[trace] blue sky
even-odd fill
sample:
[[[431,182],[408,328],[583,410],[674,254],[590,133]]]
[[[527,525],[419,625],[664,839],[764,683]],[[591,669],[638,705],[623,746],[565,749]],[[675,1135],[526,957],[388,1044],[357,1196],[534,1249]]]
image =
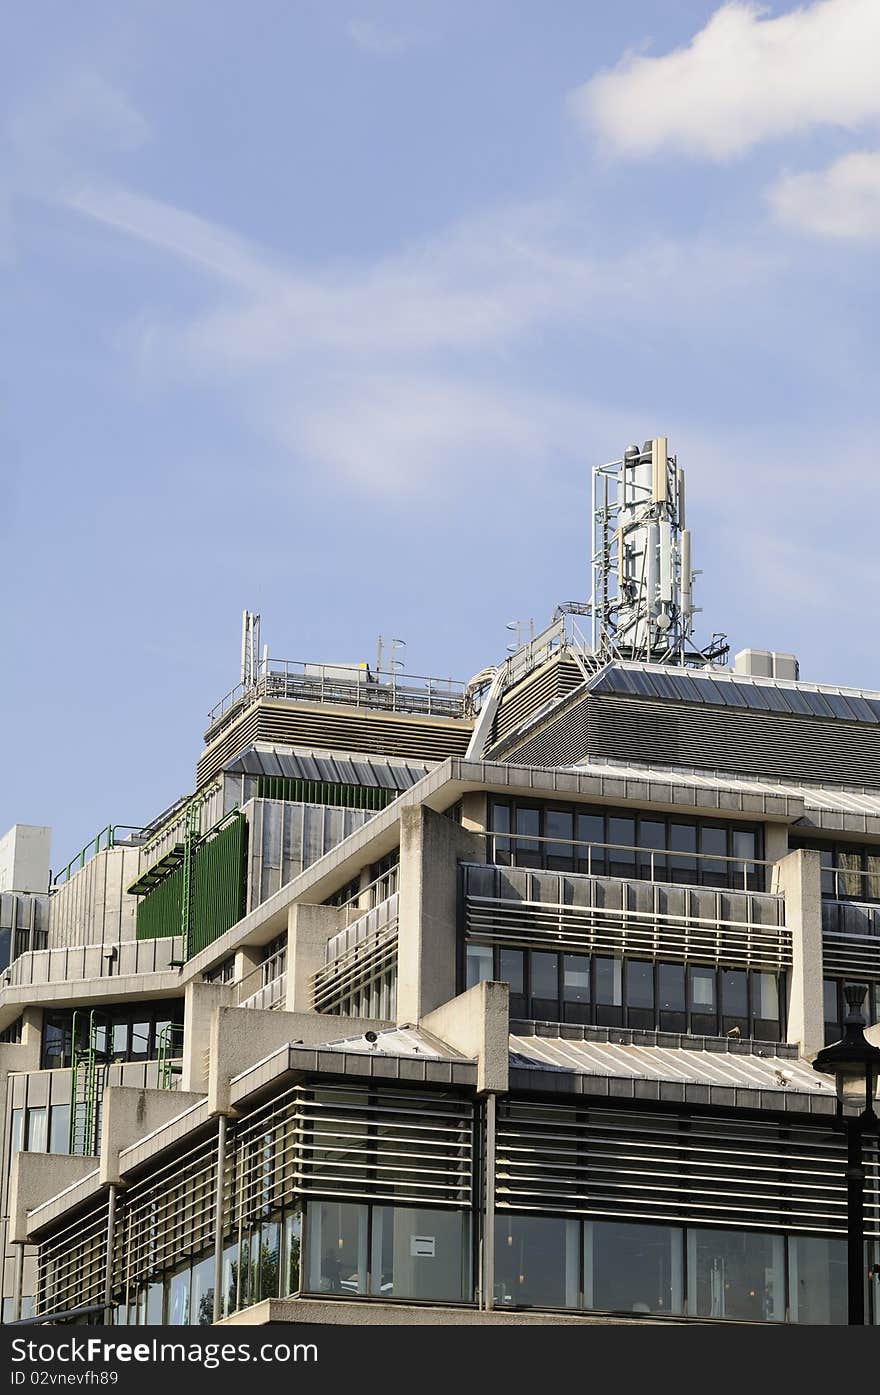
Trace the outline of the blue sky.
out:
[[[339,0],[32,2],[9,9],[0,54],[0,275],[2,279],[0,544],[4,557],[1,831],[15,821],[53,824],[56,867],[108,821],[141,823],[190,786],[208,708],[236,681],[241,608],[259,609],[273,656],[344,662],[372,657],[378,632],[405,638],[408,670],[463,678],[503,654],[512,618],[548,619],[557,601],[588,594],[590,469],[635,440],[666,433],[686,470],[704,632],[726,628],[734,644],[796,650],[805,678],[878,688],[878,247],[880,243],[880,4],[875,0],[723,5],[690,0],[343,3]]]

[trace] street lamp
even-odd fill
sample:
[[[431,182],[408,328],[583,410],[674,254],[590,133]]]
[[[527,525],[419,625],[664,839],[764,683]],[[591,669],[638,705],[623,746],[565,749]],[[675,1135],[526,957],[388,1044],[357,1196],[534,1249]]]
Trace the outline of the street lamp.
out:
[[[871,1044],[864,1034],[865,1019],[862,1008],[867,991],[866,984],[853,983],[844,986],[847,1009],[843,1038],[819,1052],[812,1064],[816,1072],[834,1076],[838,1102],[838,1116],[847,1136],[847,1233],[848,1321],[849,1325],[863,1325],[865,1321],[864,1286],[864,1193],[865,1173],[862,1156],[862,1137],[865,1132],[876,1130],[878,1121],[873,1107],[880,1071],[880,1048]],[[848,1103],[860,1110],[844,1116],[843,1106]]]

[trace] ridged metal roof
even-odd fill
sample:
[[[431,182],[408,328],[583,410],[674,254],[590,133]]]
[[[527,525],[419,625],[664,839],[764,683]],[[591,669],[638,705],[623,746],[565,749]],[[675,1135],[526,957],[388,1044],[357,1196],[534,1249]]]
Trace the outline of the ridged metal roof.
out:
[[[880,694],[862,690],[726,673],[718,670],[696,669],[615,661],[607,665],[587,682],[588,690],[599,693],[609,692],[629,696],[783,713],[876,725],[880,724]]]
[[[823,1080],[804,1059],[770,1055],[764,1057],[748,1052],[719,1051],[537,1036],[510,1035],[511,1065],[516,1066],[619,1078],[668,1081],[784,1092],[834,1095],[833,1083]]]
[[[309,780],[332,784],[367,787],[380,787],[401,792],[408,789],[429,772],[429,766],[363,755],[352,757],[326,751],[280,749],[254,746],[237,755],[223,767],[224,773]]]

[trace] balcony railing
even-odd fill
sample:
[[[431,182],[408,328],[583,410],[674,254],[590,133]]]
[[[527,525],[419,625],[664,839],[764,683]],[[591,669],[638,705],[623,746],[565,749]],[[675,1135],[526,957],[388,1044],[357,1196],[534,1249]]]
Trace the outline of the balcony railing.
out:
[[[15,959],[0,977],[0,988],[12,988],[74,981],[115,978],[170,971],[182,957],[182,937],[164,937],[155,939],[107,944],[64,947],[28,952]]]
[[[276,698],[306,702],[329,703],[431,716],[460,717],[467,715],[468,705],[464,684],[458,681],[394,672],[373,672],[367,668],[275,659],[262,663],[255,683],[235,685],[209,712],[209,728],[238,708],[261,698]]]
[[[575,872],[593,876],[619,876],[649,881],[747,891],[763,891],[769,878],[768,869],[774,865],[770,861],[688,850],[655,849],[644,846],[590,842],[575,839],[503,832],[488,832],[489,862],[538,870]]]
[[[236,984],[236,1001],[238,1006],[262,1009],[278,1009],[284,1006],[286,995],[286,946],[256,967]]]

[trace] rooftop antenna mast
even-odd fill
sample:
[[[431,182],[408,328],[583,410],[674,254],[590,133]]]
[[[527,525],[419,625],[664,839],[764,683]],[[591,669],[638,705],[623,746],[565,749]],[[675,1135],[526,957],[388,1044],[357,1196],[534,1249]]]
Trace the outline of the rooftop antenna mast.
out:
[[[698,610],[693,601],[694,572],[691,559],[691,535],[685,524],[685,474],[668,450],[667,437],[658,437],[626,448],[621,459],[593,469],[592,641],[595,653],[605,659],[618,658],[676,665],[705,665],[724,658],[728,651],[725,635],[715,635],[710,645],[700,650],[693,639],[694,617]]]
[[[260,614],[243,610],[242,615],[241,648],[241,686],[250,688],[258,681],[260,665]],[[263,653],[264,667],[268,662],[268,648]]]

